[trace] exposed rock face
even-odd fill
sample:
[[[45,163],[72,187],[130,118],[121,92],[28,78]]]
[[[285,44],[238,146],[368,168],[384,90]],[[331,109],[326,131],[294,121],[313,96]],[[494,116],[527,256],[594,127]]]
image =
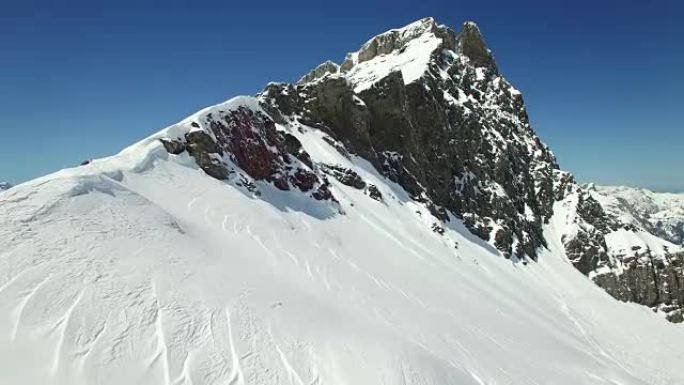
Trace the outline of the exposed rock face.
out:
[[[299,81],[301,83],[311,82],[320,78],[328,74],[336,74],[339,70],[339,65],[330,61],[326,61],[315,68],[310,72],[301,78]]]
[[[438,217],[446,220],[448,211],[462,218],[473,231],[487,241],[499,234],[497,245],[505,255],[536,257],[536,248],[546,245],[542,233],[542,224],[552,214],[553,196],[553,170],[558,167],[552,154],[531,129],[521,94],[499,75],[493,59],[474,24],[466,23],[459,35],[428,17],[399,30],[391,30],[372,39],[357,52],[348,55],[339,72],[327,71],[323,77],[306,75],[305,79],[316,78],[315,82],[292,84],[270,84],[261,95],[263,108],[283,121],[294,121],[323,130],[344,145],[345,150],[369,160],[385,176],[401,185],[414,199],[426,202]],[[401,59],[402,51],[417,39],[427,45],[435,43],[436,48],[426,53],[428,57],[425,73],[415,81],[406,84],[406,73],[393,71],[377,80],[371,87],[358,91],[359,73],[372,73],[364,65],[384,56]]]
[[[641,227],[656,236],[667,240],[675,244],[684,245],[684,194],[666,193],[658,193],[644,189],[621,186],[616,187],[598,186],[592,184],[586,186],[587,190],[605,207],[607,212],[612,213],[626,223]]]
[[[325,172],[331,175],[345,185],[353,187],[357,189],[364,189],[367,185],[365,181],[354,171],[350,169],[337,166],[333,165],[327,165],[323,167]]]
[[[180,140],[161,139],[168,153],[177,154],[187,151],[207,174],[218,179],[227,179],[233,171],[231,163],[237,166],[253,179],[268,181],[281,190],[290,190],[293,186],[303,192],[310,192],[312,197],[319,200],[328,200],[333,198],[326,181],[314,171],[314,166],[308,153],[303,149],[299,140],[290,134],[277,130],[274,122],[262,113],[245,107],[238,107],[237,109],[221,112],[218,117],[210,113],[202,117],[203,121],[190,123],[194,127]]]
[[[446,49],[454,49],[455,36],[453,32],[444,27],[438,27],[433,18],[429,17],[417,21],[401,29],[394,29],[374,37],[362,46],[358,52],[348,55],[340,68],[343,72],[349,69],[355,65],[372,59],[381,55],[386,55],[402,49],[408,42],[417,38],[429,32],[440,36],[443,41]]]
[[[683,322],[682,318],[684,306],[684,276],[683,265],[684,253],[667,254],[663,257],[654,256],[651,250],[635,250],[634,255],[624,256],[620,259],[620,272],[616,269],[603,274],[596,275],[593,280],[615,298],[624,301],[638,303],[663,312],[671,322]]]
[[[668,320],[681,323],[684,306],[684,273],[682,269],[682,261],[684,254],[679,247],[664,240],[651,235],[637,224],[624,221],[624,216],[614,210],[608,212],[596,197],[594,187],[581,187],[575,184],[567,184],[564,197],[560,199],[574,208],[575,217],[571,219],[571,230],[562,238],[568,257],[575,267],[617,299],[641,304],[663,313]]]
[[[465,22],[458,38],[458,45],[459,49],[475,66],[488,68],[495,67],[494,60],[490,50],[487,47],[477,25],[472,22]]]

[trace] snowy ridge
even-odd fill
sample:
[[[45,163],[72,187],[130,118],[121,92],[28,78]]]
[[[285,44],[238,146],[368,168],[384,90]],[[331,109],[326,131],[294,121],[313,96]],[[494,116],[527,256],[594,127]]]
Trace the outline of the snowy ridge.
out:
[[[561,231],[561,239],[571,262],[582,272],[617,299],[637,303],[648,306],[671,322],[684,322],[684,274],[682,262],[684,258],[684,248],[656,235],[652,230],[633,220],[632,211],[626,206],[611,206],[612,196],[599,196],[594,186],[580,186],[568,185],[562,197],[554,206],[554,217],[560,219],[562,224],[557,226]]]
[[[642,226],[642,221],[638,220],[631,215],[634,211],[615,205],[620,199],[610,190],[599,190],[593,185],[586,189],[579,189],[575,192],[566,196],[564,200],[557,202],[562,206],[572,208],[570,211],[564,210],[566,218],[562,233],[571,237],[577,234],[581,227],[595,228],[591,223],[585,223],[576,209],[580,195],[586,193],[600,203],[602,208],[606,209],[606,214],[613,218],[620,226],[607,232],[606,236],[607,252],[614,257],[619,257],[634,253],[633,249],[642,250],[650,249],[654,256],[663,257],[668,253],[684,251],[683,247],[651,233]],[[676,214],[675,210],[664,209],[670,215]],[[624,191],[620,187],[618,191]]]
[[[516,201],[521,207],[511,215],[522,224],[541,223],[546,247],[538,246],[536,263],[500,252],[501,239],[476,236],[471,226],[448,210],[437,211],[428,196],[408,192],[406,175],[389,178],[403,169],[389,167],[410,155],[382,151],[387,172],[359,154],[354,154],[315,121],[305,121],[300,109],[273,108],[266,92],[257,97],[238,97],[201,111],[109,157],[28,182],[0,194],[0,384],[214,384],[263,385],[386,384],[390,385],[575,384],[667,385],[684,383],[681,365],[684,329],[655,317],[647,307],[616,301],[575,269],[563,238],[601,225],[587,222],[577,185],[571,184],[549,213],[531,200]],[[452,53],[428,64],[429,83],[456,112],[483,118],[485,130],[476,132],[492,144],[492,161],[504,171],[523,165],[507,164],[513,147],[530,153],[530,195],[547,199],[562,187],[543,183],[554,169],[549,152],[529,128],[518,92],[497,74],[495,67],[471,67],[471,60]],[[489,183],[473,161],[466,172],[452,178],[459,196],[490,197],[498,209],[516,197],[509,185]],[[316,177],[316,192],[325,186],[331,197],[316,198],[311,191],[278,182],[289,173]],[[354,94],[346,96],[362,117],[370,104]],[[268,85],[280,96],[297,96],[295,86]],[[494,234],[501,234],[509,223],[490,219]],[[250,164],[240,163],[245,150],[253,151]],[[458,84],[447,71],[464,71]],[[299,86],[310,91],[317,81]],[[316,105],[303,103],[296,107],[315,109]]]
[[[447,227],[441,235],[430,230],[431,214],[359,159],[343,157],[314,130],[297,133],[314,159],[352,166],[386,196],[385,203],[370,200],[356,189],[331,181],[346,214],[323,219],[294,209],[277,209],[263,199],[254,199],[198,170],[187,155],[164,155],[148,139],[116,156],[20,185],[0,198],[0,237],[2,241],[1,324],[2,383],[120,384],[125,383],[223,384],[346,383],[482,384],[490,382],[574,384],[578,383],[667,384],[682,382],[675,341],[684,341],[682,329],[658,320],[639,306],[616,303],[564,261],[562,248],[553,243],[537,264],[522,267],[505,260],[461,226]],[[290,204],[297,196],[261,185]],[[158,135],[178,132],[174,125]]]
[[[405,84],[409,84],[420,78],[428,69],[428,65],[433,53],[444,47],[443,39],[435,35],[436,29],[441,28],[446,31],[446,27],[437,25],[433,18],[425,18],[398,29],[392,29],[374,37],[365,43],[358,51],[349,53],[341,66],[329,61],[322,64],[300,79],[301,83],[315,81],[325,76],[334,76],[343,78],[350,82],[357,93],[367,89],[393,72],[401,72]]]
[[[642,227],[657,236],[668,240],[673,243],[684,244],[684,194],[664,193],[657,193],[646,189],[634,188],[622,186],[615,187],[603,186],[597,186],[592,184],[587,187],[594,198],[598,200],[606,210],[619,217],[623,222]]]
[[[407,43],[402,50],[385,55],[380,55],[361,63],[357,63],[344,75],[354,86],[355,92],[360,92],[370,87],[378,81],[395,71],[400,71],[405,84],[409,84],[422,76],[425,72],[431,55],[441,44],[441,40],[431,33],[427,33],[419,38],[411,40]],[[358,60],[356,55],[353,60]]]

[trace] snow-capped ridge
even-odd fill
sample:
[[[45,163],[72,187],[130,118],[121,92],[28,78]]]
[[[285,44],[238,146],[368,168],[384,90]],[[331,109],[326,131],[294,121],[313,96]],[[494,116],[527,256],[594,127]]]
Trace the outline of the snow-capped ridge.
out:
[[[684,245],[684,193],[665,193],[655,192],[647,189],[623,186],[600,186],[592,184],[586,187],[592,194],[608,211],[613,213],[626,223],[642,227],[654,235],[679,245]]]
[[[403,75],[406,84],[413,82],[421,76],[427,69],[427,64],[432,54],[441,47],[445,49],[455,49],[455,33],[445,26],[436,24],[432,17],[427,17],[411,23],[401,28],[391,29],[370,39],[356,51],[348,53],[342,64],[338,65],[331,61],[326,61],[315,68],[301,78],[298,83],[305,83],[315,81],[327,75],[344,77],[354,85],[356,90],[360,91],[369,87],[379,80],[396,71],[400,71]]]
[[[356,51],[348,53],[341,65],[328,61],[321,64],[302,77],[298,83],[305,83],[315,81],[327,76],[341,76],[354,84],[356,92],[363,91],[394,72],[401,72],[405,84],[411,83],[423,76],[433,55],[445,52],[465,58],[475,67],[483,67],[495,73],[497,69],[493,56],[487,47],[478,26],[472,21],[464,22],[458,34],[445,25],[437,24],[431,16],[411,23],[401,28],[391,29],[370,39]]]
[[[392,29],[388,31],[375,36],[362,45],[360,49],[351,55],[354,61],[351,65],[355,65],[370,60],[379,55],[389,54],[393,51],[402,49],[408,42],[427,34],[434,34],[437,27],[432,17],[427,17],[411,23],[401,28]],[[342,65],[344,71],[349,64],[345,61]]]

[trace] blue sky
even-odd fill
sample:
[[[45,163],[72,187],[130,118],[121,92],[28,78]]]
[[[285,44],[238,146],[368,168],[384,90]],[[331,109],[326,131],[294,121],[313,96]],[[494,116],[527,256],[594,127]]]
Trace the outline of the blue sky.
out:
[[[107,156],[203,107],[237,95],[257,93],[268,81],[292,81],[327,58],[338,62],[373,35],[428,15],[440,22],[457,28],[465,20],[477,21],[504,74],[524,95],[535,129],[556,154],[562,167],[574,173],[580,181],[641,186],[657,190],[684,191],[684,126],[681,114],[684,97],[684,24],[680,21],[684,7],[674,0],[652,1],[428,1],[261,2],[201,1],[3,1],[0,20],[0,179],[16,183],[80,163],[84,159]]]

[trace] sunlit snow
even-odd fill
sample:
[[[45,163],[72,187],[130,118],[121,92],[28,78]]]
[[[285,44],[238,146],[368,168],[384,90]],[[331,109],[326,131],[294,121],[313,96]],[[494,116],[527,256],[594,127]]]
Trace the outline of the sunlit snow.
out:
[[[297,136],[314,160],[352,167],[365,179],[379,188],[385,199],[384,204],[331,179],[342,214],[297,192],[283,192],[258,181],[261,198],[205,175],[187,155],[168,155],[156,138],[179,135],[191,128],[184,121],[129,148],[119,155],[22,184],[0,195],[0,384],[474,384],[683,384],[684,328],[661,320],[645,307],[617,302],[580,273],[567,261],[559,240],[571,215],[560,208],[545,230],[550,249],[541,253],[538,263],[520,264],[503,258],[493,247],[470,234],[455,217],[441,235],[431,230],[434,219],[424,206],[410,199],[400,187],[377,174],[370,164],[356,157],[346,158],[324,141],[319,130],[279,126]],[[253,98],[239,98],[212,108],[257,107]]]

